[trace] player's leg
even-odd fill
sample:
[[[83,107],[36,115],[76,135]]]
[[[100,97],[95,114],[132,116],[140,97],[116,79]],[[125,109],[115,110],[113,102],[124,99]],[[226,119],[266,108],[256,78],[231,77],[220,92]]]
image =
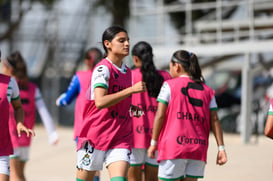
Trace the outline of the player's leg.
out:
[[[142,181],[142,166],[130,166],[128,174],[128,181]]]
[[[106,155],[105,163],[107,168],[108,168],[109,174],[111,181],[127,181],[128,172],[129,166],[130,156],[129,158],[130,152],[130,150],[126,149],[119,148],[115,149],[107,150]]]
[[[0,180],[3,181],[9,181],[9,173],[10,175],[9,166],[9,156],[0,156]]]
[[[18,174],[22,181],[26,181],[25,174],[24,175],[25,166],[27,162],[29,159],[30,151],[30,147],[28,146],[24,147],[20,147],[19,150],[19,155],[18,155],[20,160],[19,165],[19,167]]]
[[[105,152],[103,151],[94,149],[87,141],[82,148],[77,151],[77,163],[76,180],[79,181],[94,181],[94,179],[96,171],[101,170],[102,170],[103,160]]]
[[[125,161],[117,161],[115,162],[114,162],[108,165],[108,169],[110,178],[111,181],[127,181],[127,177],[129,165],[129,163]]]
[[[27,161],[20,161],[20,173],[19,174],[23,181],[26,181],[25,174],[24,173],[26,162]]]
[[[130,166],[128,174],[128,181],[142,181],[143,176],[143,172],[142,168],[144,163],[145,163],[145,157],[147,150],[145,149],[141,149],[133,148],[130,157]]]
[[[147,150],[146,149],[145,156],[145,171],[144,169],[145,176],[145,180],[153,181],[157,181],[158,179],[158,167],[157,156],[157,152],[156,150],[155,158],[149,158],[147,154]]]
[[[9,181],[9,176],[5,174],[0,173],[0,180],[3,181]]]
[[[145,167],[145,180],[153,181],[157,181],[158,179],[158,167],[156,166],[146,164]]]
[[[10,181],[23,181],[23,178],[21,178],[21,174],[20,161],[18,157],[11,157],[10,160]]]
[[[76,181],[92,181],[94,180],[95,172],[97,171],[89,171],[82,169],[77,169],[76,177]]]

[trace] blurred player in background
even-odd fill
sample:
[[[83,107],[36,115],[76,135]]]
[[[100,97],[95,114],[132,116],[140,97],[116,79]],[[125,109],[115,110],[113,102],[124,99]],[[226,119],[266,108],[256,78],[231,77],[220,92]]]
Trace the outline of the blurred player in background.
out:
[[[63,107],[68,105],[76,98],[75,108],[74,115],[74,139],[77,143],[77,140],[81,127],[83,120],[83,107],[86,97],[86,92],[91,82],[91,80],[93,69],[98,62],[102,59],[102,52],[97,48],[94,47],[90,48],[86,51],[84,60],[87,70],[81,71],[76,72],[71,81],[68,88],[65,93],[61,94],[57,100],[56,99],[56,104],[57,106],[61,106]],[[99,181],[99,172],[97,172],[94,181]]]
[[[6,75],[0,74],[0,181],[9,181],[10,170],[9,155],[13,153],[13,149],[9,130],[9,125],[10,107],[12,107],[14,115],[15,120],[15,133],[17,137],[25,136],[27,137],[34,136],[34,132],[30,129],[24,126],[23,121],[24,123],[24,111],[21,102],[19,90],[16,80],[12,77]],[[0,63],[1,61],[1,49],[0,51]],[[23,131],[27,134],[22,134]]]
[[[28,128],[33,129],[35,124],[36,118],[36,107],[48,134],[50,144],[54,145],[58,142],[59,138],[58,134],[55,127],[54,121],[49,113],[43,100],[39,89],[34,83],[30,82],[28,77],[27,70],[27,66],[25,61],[19,51],[13,53],[9,56],[3,61],[3,73],[7,75],[11,76],[15,78],[19,87],[20,95],[25,115],[24,119],[24,123]],[[25,164],[29,159],[31,141],[31,137],[28,137],[25,135],[18,137],[16,129],[16,123],[12,107],[10,107],[10,117],[9,124],[10,134],[14,151],[13,155],[10,155],[10,167],[11,171],[10,178],[11,181],[25,181],[26,179],[24,173]]]

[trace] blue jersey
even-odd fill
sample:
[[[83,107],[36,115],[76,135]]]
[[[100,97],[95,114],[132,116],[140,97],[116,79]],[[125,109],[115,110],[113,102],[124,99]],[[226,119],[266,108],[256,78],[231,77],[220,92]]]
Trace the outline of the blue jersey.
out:
[[[57,98],[57,105],[61,106],[65,106],[71,103],[79,94],[81,90],[80,82],[78,76],[76,75],[74,75],[67,90],[64,94],[62,94],[58,100]]]

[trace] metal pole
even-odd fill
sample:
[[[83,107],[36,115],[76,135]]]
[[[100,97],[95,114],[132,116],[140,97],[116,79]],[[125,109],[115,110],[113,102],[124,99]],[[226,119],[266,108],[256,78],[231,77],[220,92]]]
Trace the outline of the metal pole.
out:
[[[250,69],[250,60],[251,56],[249,52],[248,51],[245,55],[245,61],[244,65],[242,69],[242,87],[241,114],[241,138],[243,143],[247,143],[250,141],[251,131],[251,120],[252,100],[252,75]]]

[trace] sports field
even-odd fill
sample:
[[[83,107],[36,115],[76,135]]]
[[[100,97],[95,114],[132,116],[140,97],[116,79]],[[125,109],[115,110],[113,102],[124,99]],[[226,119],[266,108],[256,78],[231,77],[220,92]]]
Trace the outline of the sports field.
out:
[[[252,136],[250,144],[242,144],[240,137],[240,135],[234,134],[224,134],[224,138],[226,146],[228,158],[229,160],[227,164],[223,166],[219,166],[215,165],[217,149],[213,135],[210,138],[210,145],[208,153],[208,162],[206,167],[205,178],[198,180],[209,181],[272,181],[273,179],[272,165],[273,157],[273,140],[271,140],[262,135],[258,137]],[[74,143],[72,139],[73,133],[72,127],[58,127],[58,132],[60,135],[60,142],[55,146],[50,146],[47,141],[47,137],[45,129],[41,126],[35,127],[36,136],[33,140],[30,159],[26,166],[26,175],[28,181],[75,181],[75,170],[76,152]],[[106,170],[101,171],[101,181],[108,181],[108,174]]]

